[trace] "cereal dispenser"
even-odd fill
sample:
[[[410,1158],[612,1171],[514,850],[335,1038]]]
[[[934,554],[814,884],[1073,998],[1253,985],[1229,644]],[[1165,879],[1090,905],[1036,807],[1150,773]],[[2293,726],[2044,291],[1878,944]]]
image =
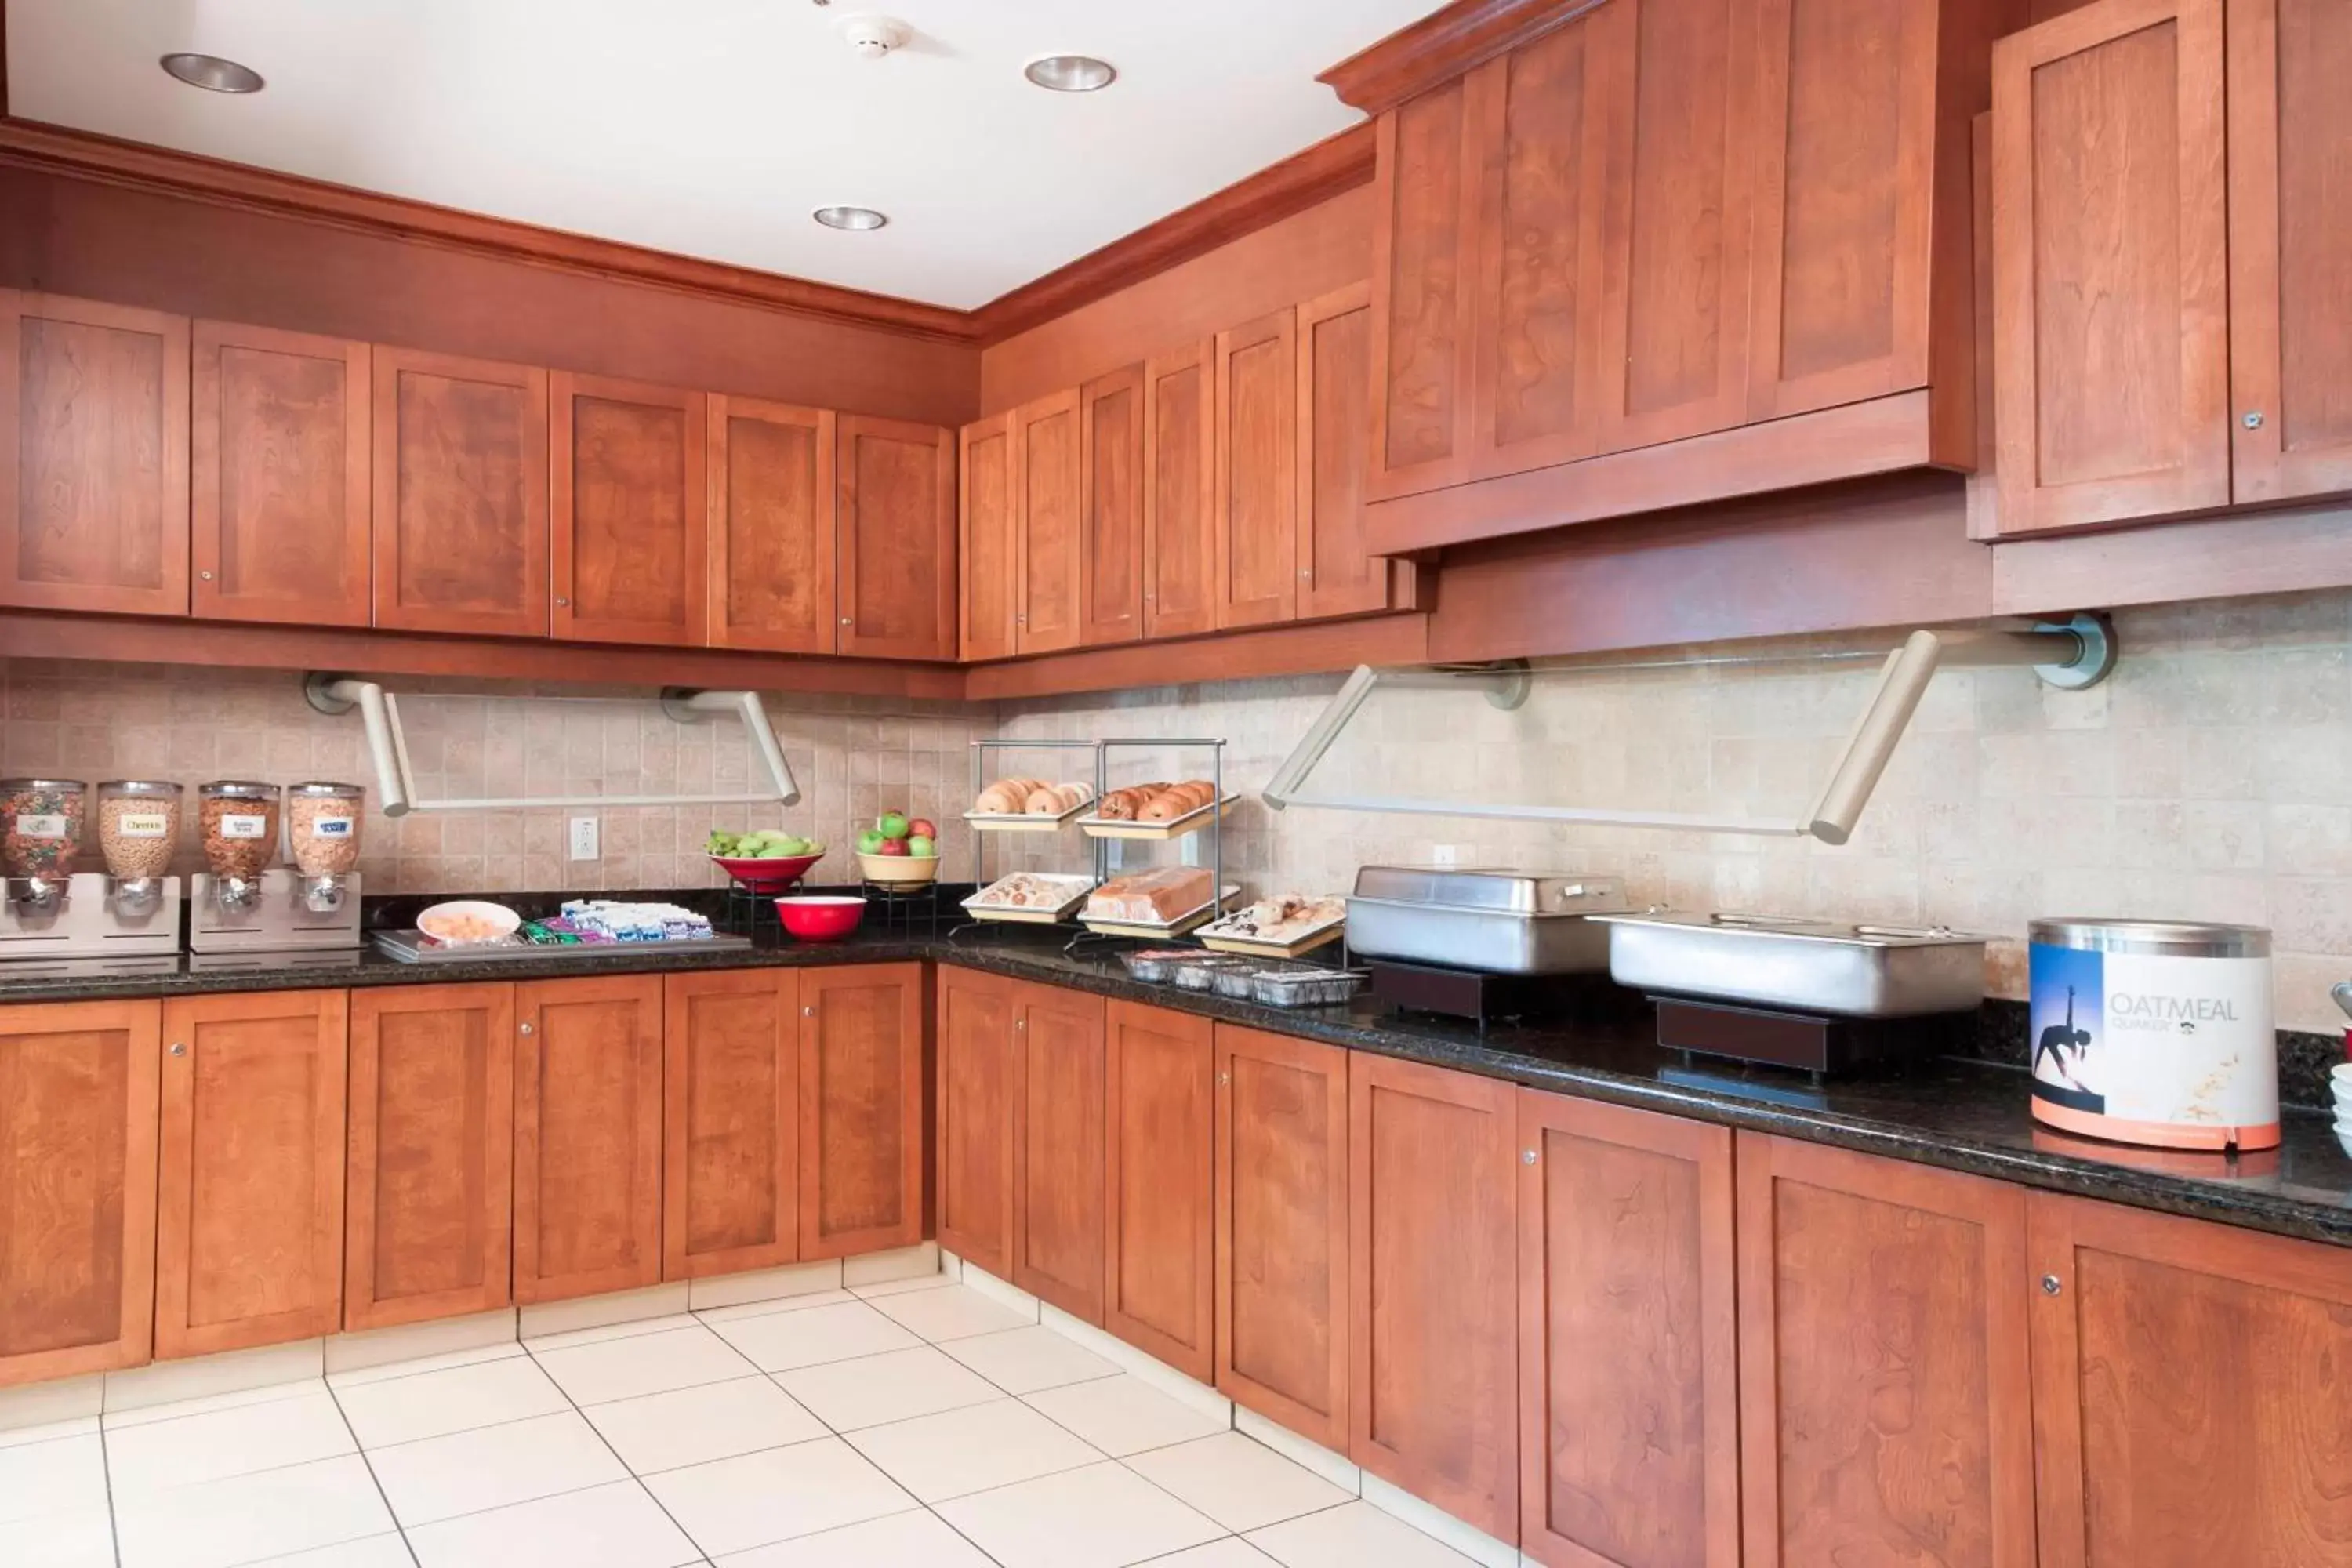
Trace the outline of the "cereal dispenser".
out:
[[[210,870],[210,891],[215,903],[225,910],[249,910],[258,901],[262,875],[277,856],[281,792],[276,784],[242,781],[222,781],[202,784],[198,789],[201,844]]]
[[[198,788],[198,837],[209,870],[197,876],[190,903],[188,947],[200,967],[236,966],[243,954],[318,953],[325,961],[348,955],[361,945],[359,878],[352,868],[359,848],[361,788],[345,784],[307,782],[286,789],[269,783],[231,780],[205,784]],[[282,848],[295,864],[278,865]]]
[[[329,782],[307,782],[291,785],[288,793],[288,844],[302,879],[302,897],[306,909],[317,913],[332,913],[342,907],[359,858],[362,819],[361,807],[366,791],[360,785]]]
[[[27,778],[0,779],[0,868],[6,879],[6,902],[13,908],[36,915],[53,911],[65,896],[80,839],[86,788],[80,782]]]
[[[176,902],[176,883],[168,876],[178,845],[183,789],[179,784],[161,781],[121,780],[99,784],[98,837],[109,876],[108,900],[110,908],[130,920],[150,916],[164,900],[167,882]]]
[[[18,974],[28,961],[50,960],[57,973],[173,963],[179,946],[179,881],[167,874],[177,842],[179,787],[170,784],[111,782],[98,785],[96,811],[89,811],[89,790],[79,781],[0,779],[0,862],[5,862],[5,897],[0,899],[0,957]],[[91,838],[107,863],[104,872],[75,870],[76,857]]]

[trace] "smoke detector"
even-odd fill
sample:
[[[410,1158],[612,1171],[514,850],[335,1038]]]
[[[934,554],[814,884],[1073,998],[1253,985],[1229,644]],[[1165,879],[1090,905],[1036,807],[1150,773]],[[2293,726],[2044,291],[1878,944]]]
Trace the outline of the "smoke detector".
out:
[[[906,25],[891,17],[869,14],[857,14],[841,17],[837,24],[838,31],[854,52],[861,58],[878,59],[904,46],[911,36]]]

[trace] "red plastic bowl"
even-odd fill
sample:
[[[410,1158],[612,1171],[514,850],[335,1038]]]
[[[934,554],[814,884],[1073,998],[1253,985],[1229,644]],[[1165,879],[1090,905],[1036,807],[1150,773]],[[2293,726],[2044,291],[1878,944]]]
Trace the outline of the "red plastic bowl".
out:
[[[824,854],[821,851],[815,855],[771,858],[709,856],[710,859],[738,883],[755,895],[778,895],[790,889]]]
[[[780,897],[776,901],[781,921],[787,931],[801,941],[819,942],[838,940],[855,931],[861,922],[866,900],[855,896],[818,896]]]

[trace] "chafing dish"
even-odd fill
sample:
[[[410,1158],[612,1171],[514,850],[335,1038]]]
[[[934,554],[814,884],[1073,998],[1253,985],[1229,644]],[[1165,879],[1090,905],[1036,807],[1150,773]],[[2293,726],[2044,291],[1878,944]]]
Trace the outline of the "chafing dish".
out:
[[[1505,870],[1365,866],[1360,868],[1347,908],[1348,938],[1351,954],[1497,973],[1533,974],[1598,973],[1609,965],[1609,932],[1591,917],[1627,909],[1621,881],[1616,878],[1531,874]]]
[[[1653,994],[1703,999],[1813,1015],[1872,1018],[1915,1016],[1974,1009],[1984,1000],[1986,937],[1941,929],[1839,923],[1762,915],[1654,911],[1596,916],[1610,934],[1609,970],[1616,983]]]

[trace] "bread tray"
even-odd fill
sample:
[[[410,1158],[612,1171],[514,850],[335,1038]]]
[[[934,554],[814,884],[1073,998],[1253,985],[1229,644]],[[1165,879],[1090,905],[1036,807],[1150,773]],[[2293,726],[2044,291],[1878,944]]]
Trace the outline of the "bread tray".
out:
[[[1092,808],[1096,798],[1089,795],[1067,810],[1052,816],[1026,814],[991,814],[968,811],[961,817],[977,831],[1027,833],[1046,833],[1057,831]]]
[[[1080,817],[1076,824],[1085,834],[1098,838],[1165,841],[1185,837],[1218,820],[1240,800],[1239,793],[1230,793],[1220,802],[1203,805],[1181,816],[1163,822],[1146,822],[1132,820],[1109,820],[1089,816]]]
[[[1096,885],[1089,878],[1076,877],[1069,879],[1076,885],[1070,898],[1055,907],[1017,907],[981,902],[978,892],[962,901],[961,907],[975,919],[1019,923],[1052,924],[1060,922],[1085,901]]]
[[[1286,942],[1272,942],[1257,937],[1219,935],[1204,930],[1199,937],[1203,946],[1215,951],[1265,958],[1294,958],[1338,941],[1345,934],[1345,914],[1314,927]]]
[[[1089,930],[1101,934],[1133,937],[1144,940],[1159,940],[1186,933],[1207,922],[1218,913],[1221,906],[1237,897],[1240,890],[1238,884],[1227,884],[1223,899],[1205,903],[1162,924],[1100,920],[1080,915],[1080,922]]]

